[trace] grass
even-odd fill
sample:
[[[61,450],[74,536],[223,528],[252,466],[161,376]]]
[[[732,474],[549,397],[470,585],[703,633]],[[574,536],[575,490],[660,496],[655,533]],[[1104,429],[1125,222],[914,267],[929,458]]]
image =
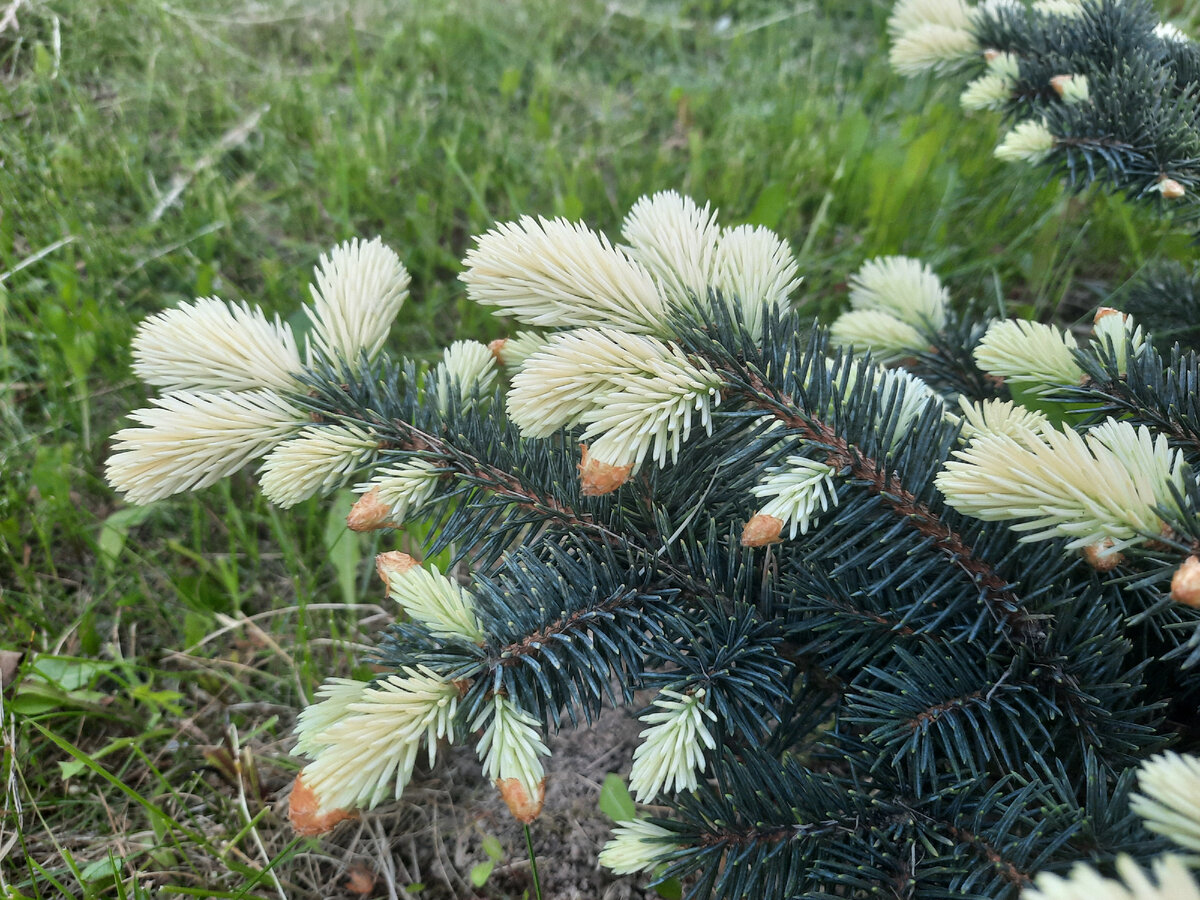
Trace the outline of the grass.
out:
[[[1188,259],[1195,248],[1152,215],[1105,196],[1073,197],[990,158],[1001,123],[984,118],[963,123],[953,87],[897,78],[885,65],[885,3],[676,0],[360,3],[23,0],[0,38],[0,650],[23,654],[3,694],[6,797],[0,832],[0,890],[14,897],[328,897],[348,864],[289,834],[279,801],[297,766],[288,753],[291,721],[324,675],[352,673],[371,629],[382,621],[368,563],[376,544],[342,531],[345,496],[283,513],[262,501],[247,474],[195,496],[127,509],[101,479],[108,437],[146,396],[129,375],[129,339],[142,316],[200,295],[245,298],[292,317],[320,252],[348,236],[382,234],[413,272],[413,290],[393,333],[393,348],[426,359],[456,335],[491,339],[503,327],[466,303],[455,277],[471,236],[517,214],[568,215],[611,230],[641,193],[673,187],[721,207],[723,222],[767,224],[794,242],[807,278],[802,300],[826,317],[841,300],[845,278],[868,256],[899,251],[929,259],[962,299],[1070,321],[1154,256]],[[418,880],[390,869],[396,892]]]

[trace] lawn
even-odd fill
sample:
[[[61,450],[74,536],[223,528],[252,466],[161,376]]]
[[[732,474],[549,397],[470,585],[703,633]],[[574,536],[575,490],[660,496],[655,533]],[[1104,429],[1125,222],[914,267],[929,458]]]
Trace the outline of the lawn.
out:
[[[580,218],[611,232],[640,194],[672,187],[721,208],[723,224],[767,224],[793,243],[805,278],[801,303],[825,320],[842,304],[845,277],[874,255],[901,252],[930,261],[962,304],[1072,323],[1154,258],[1193,259],[1191,239],[1154,214],[1102,195],[1065,196],[1057,183],[991,158],[1003,123],[984,115],[964,120],[953,86],[893,75],[886,61],[886,2],[710,0],[181,1],[5,0],[0,3],[0,653],[5,798],[0,826],[0,892],[9,897],[338,897],[354,865],[373,869],[377,896],[472,896],[469,870],[486,859],[487,820],[457,845],[418,802],[382,808],[336,846],[294,838],[282,812],[298,761],[289,755],[291,723],[324,676],[362,673],[370,635],[386,618],[370,559],[381,550],[420,545],[420,532],[371,539],[344,532],[348,493],[280,511],[259,497],[249,472],[206,491],[133,508],[102,480],[110,436],[147,395],[130,374],[129,341],[141,317],[199,296],[245,299],[294,320],[319,253],[348,237],[382,235],[412,271],[412,291],[392,334],[393,350],[426,361],[454,337],[497,338],[504,326],[468,304],[456,274],[473,235],[521,213]],[[635,881],[594,874],[591,860],[542,859],[543,874],[578,866],[614,897],[643,896]],[[492,877],[477,896],[521,897],[520,879]],[[1178,0],[1160,11],[1195,32],[1200,13]],[[523,846],[503,846],[504,867],[520,871]],[[419,800],[435,796],[448,773],[435,771]],[[607,771],[628,772],[628,758],[610,757]]]

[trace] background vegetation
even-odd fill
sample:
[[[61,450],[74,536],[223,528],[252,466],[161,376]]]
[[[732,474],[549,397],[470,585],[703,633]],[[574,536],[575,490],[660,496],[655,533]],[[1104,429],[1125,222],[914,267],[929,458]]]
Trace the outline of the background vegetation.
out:
[[[292,719],[324,674],[347,674],[382,615],[368,561],[376,545],[342,530],[346,497],[282,512],[265,503],[246,478],[142,509],[126,508],[101,479],[109,436],[145,395],[129,375],[129,339],[142,316],[200,295],[247,299],[288,316],[297,310],[319,252],[348,237],[382,235],[411,269],[414,287],[393,334],[393,346],[429,358],[455,336],[498,337],[498,323],[466,303],[455,274],[472,235],[516,214],[568,215],[611,230],[641,193],[673,187],[721,207],[723,224],[765,223],[792,241],[807,278],[801,300],[823,318],[839,307],[844,277],[873,255],[900,252],[929,260],[960,300],[1069,323],[1154,257],[1193,260],[1196,247],[1154,214],[1103,196],[1064,197],[1058,184],[991,159],[999,122],[963,119],[954,87],[899,78],[887,69],[884,0],[783,3],[760,0],[461,0],[394,2],[5,0],[0,3],[0,653],[4,799],[0,830],[0,896],[328,896],[348,865],[289,835],[279,800],[297,768],[287,754]],[[391,872],[387,891],[470,892],[466,882],[422,885],[419,874]],[[1195,4],[1174,0],[1159,11],[1195,35],[1200,22]],[[379,834],[409,827],[396,812]],[[509,896],[493,881],[482,895]]]

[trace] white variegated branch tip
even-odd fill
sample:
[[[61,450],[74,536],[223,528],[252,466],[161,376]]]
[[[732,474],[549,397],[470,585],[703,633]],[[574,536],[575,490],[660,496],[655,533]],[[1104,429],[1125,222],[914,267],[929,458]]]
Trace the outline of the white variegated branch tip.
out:
[[[410,275],[396,254],[377,238],[370,241],[352,240],[339,245],[321,258],[315,272],[315,284],[311,286],[312,305],[305,310],[313,325],[311,352],[315,351],[331,361],[340,359],[354,366],[362,354],[372,358],[381,349],[395,318],[408,294]]]
[[[496,361],[492,351],[488,346],[476,341],[461,340],[453,343],[444,351],[443,359],[438,368],[437,386],[438,390],[437,403],[443,412],[447,411],[452,403],[466,402],[475,391],[481,396],[486,396],[491,390],[497,375]]]
[[[945,326],[949,301],[949,293],[933,270],[920,260],[904,256],[876,257],[866,262],[849,279],[851,307],[855,310],[867,310],[884,312],[911,326],[937,331]]]
[[[586,411],[595,405],[603,394],[619,387],[647,369],[644,361],[655,356],[662,344],[654,339],[606,328],[591,328],[569,331],[551,336],[544,346],[529,356],[513,380],[507,399],[508,414],[526,437],[542,438],[550,436],[561,428],[577,425]]]
[[[706,433],[711,433],[713,408],[719,404],[722,379],[704,360],[692,360],[678,346],[643,337],[646,354],[639,362],[642,371],[622,380],[595,398],[594,402],[579,418],[586,426],[581,439],[589,444],[590,455],[600,461],[616,467],[632,465],[635,472],[648,456],[661,467],[676,461],[682,445],[690,438],[694,418]]]
[[[1106,878],[1091,867],[1082,863],[1076,864],[1066,876],[1044,873],[1036,877],[1033,887],[1022,891],[1021,900],[1200,900],[1200,889],[1181,857],[1168,854],[1152,861],[1152,879],[1127,855],[1118,856],[1116,867],[1119,878]]]
[[[893,402],[893,397],[899,396],[899,408],[894,414],[893,440],[898,442],[910,431],[924,411],[931,400],[936,400],[940,411],[946,415],[940,398],[925,381],[904,368],[878,370],[876,383],[879,387],[882,406],[885,411]]]
[[[350,705],[360,700],[371,683],[347,678],[328,678],[316,691],[317,700],[303,709],[297,719],[294,730],[297,737],[294,752],[314,758],[321,747],[326,745],[317,741],[317,736],[348,715]]]
[[[376,469],[371,480],[354,486],[356,491],[364,492],[363,503],[371,496],[375,500],[364,508],[364,525],[369,521],[373,527],[398,527],[420,513],[435,497],[442,478],[446,471],[433,462],[419,457],[412,457],[392,465]],[[368,528],[356,528],[352,525],[353,530],[372,530]],[[373,515],[366,519],[368,509]]]
[[[1080,383],[1084,373],[1076,361],[1073,352],[1078,346],[1069,333],[1044,324],[1023,320],[999,320],[992,323],[973,353],[976,363],[988,374],[1003,378],[1006,382],[1021,385],[1029,385],[1039,390],[1059,385],[1071,385]]]
[[[744,225],[723,231],[718,245],[716,262],[717,278],[716,286],[723,296],[737,298],[747,332],[752,336],[759,336],[765,310],[786,306],[789,296],[800,286],[799,270],[790,247],[777,235],[767,228]]]
[[[631,332],[656,333],[666,329],[667,305],[652,275],[624,251],[611,245],[608,238],[580,224],[564,220],[525,217],[516,222],[501,223],[478,238],[464,260],[465,270],[460,276],[472,301],[497,308],[498,314],[511,316],[525,324],[538,327],[573,328],[605,325]]]
[[[308,416],[279,394],[266,389],[253,391],[175,392],[150,401],[154,406],[131,413],[131,418],[142,426],[122,429],[113,436],[113,451],[106,464],[106,478],[114,488],[125,493],[127,501],[143,505],[173,494],[207,487],[267,453],[271,448],[303,426]]]
[[[829,328],[830,340],[834,345],[850,348],[860,352],[869,351],[877,362],[887,364],[913,355],[928,346],[928,341],[917,329],[886,312],[875,310],[851,310],[838,317]]]
[[[613,830],[613,836],[605,845],[599,854],[598,863],[618,875],[632,874],[653,869],[663,863],[670,854],[679,848],[678,844],[670,842],[674,832],[643,819],[631,819],[617,824]]]
[[[971,12],[972,25],[977,25],[986,18],[994,18],[1006,12],[1024,12],[1025,8],[1021,0],[982,0]]]
[[[789,456],[785,464],[767,470],[767,477],[751,489],[753,496],[769,501],[759,510],[757,515],[777,518],[790,527],[789,539],[795,539],[797,532],[807,534],[810,528],[823,513],[838,505],[834,468],[824,463],[801,456]]]
[[[409,617],[427,627],[435,637],[455,639],[472,643],[481,643],[485,637],[483,628],[475,612],[474,597],[454,579],[442,575],[434,564],[427,567],[409,566],[388,572],[389,596],[401,606]]]
[[[1017,124],[1013,129],[1009,131],[993,153],[996,158],[1009,162],[1037,163],[1043,161],[1057,147],[1057,140],[1044,121],[1031,119]]]
[[[435,758],[439,739],[455,740],[455,718],[461,688],[424,665],[408,666],[365,687],[357,699],[344,703],[339,689],[331,698],[338,709],[315,716],[323,728],[307,728],[303,734],[308,754],[315,759],[301,772],[310,815],[317,818],[339,811],[375,806],[388,796],[398,799],[410,778],[422,741],[426,746],[431,766]]]
[[[708,432],[711,428],[711,412],[720,400],[721,379],[703,360],[692,360],[678,346],[645,335],[637,335],[606,329],[583,329],[554,336],[546,347],[531,356],[514,379],[507,400],[509,415],[526,437],[546,437],[563,427],[586,424],[582,439],[589,444],[589,458],[616,468],[631,466],[634,472],[648,455],[661,466],[676,458],[682,444],[690,437],[694,419]]]
[[[891,34],[896,36],[924,25],[937,24],[961,30],[967,30],[972,26],[971,7],[963,0],[899,0],[894,7],[888,21],[888,27]]]
[[[1200,757],[1167,751],[1143,762],[1138,771],[1139,794],[1132,795],[1130,809],[1140,817],[1148,830],[1164,835],[1178,845],[1191,851],[1200,851]]]
[[[1076,18],[1082,15],[1084,11],[1084,0],[1035,0],[1031,9],[1044,15],[1066,18]]]
[[[527,824],[539,815],[545,793],[545,775],[541,757],[550,755],[541,737],[541,722],[502,695],[496,693],[470,726],[473,731],[484,729],[477,746],[477,752],[483,763],[484,774],[495,781],[515,817]]]
[[[707,205],[701,208],[690,198],[673,191],[663,191],[639,199],[623,221],[621,233],[627,244],[623,249],[656,278],[663,296],[683,308],[696,308],[696,301],[706,301],[709,288],[718,285],[718,247],[721,240],[721,230],[716,220],[716,212]]]
[[[974,35],[970,30],[937,23],[924,23],[900,33],[894,38],[889,54],[889,61],[896,71],[906,75],[913,75],[952,68],[979,52],[979,45]]]
[[[1016,82],[1020,76],[1020,59],[1015,53],[990,50],[985,55],[987,68],[989,73],[1001,76],[1010,82]]]
[[[265,496],[272,502],[285,508],[293,506],[319,493],[330,491],[342,484],[354,471],[367,464],[379,447],[379,438],[358,426],[338,425],[308,425],[296,436],[276,446],[265,458],[260,475],[260,486]]]
[[[1191,40],[1185,32],[1177,26],[1171,23],[1166,22],[1162,22],[1155,26],[1154,31],[1155,36],[1162,40],[1180,43],[1187,43]]]
[[[270,320],[259,310],[244,304],[227,303],[215,298],[204,298],[151,316],[142,322],[132,343],[133,370],[145,383],[168,390],[200,391],[272,389],[286,392],[298,389],[297,374],[304,369],[292,330],[277,318]]]
[[[1049,79],[1051,86],[1063,101],[1069,105],[1086,102],[1090,99],[1089,83],[1087,77],[1081,74],[1060,74]]]
[[[972,401],[965,397],[960,397],[959,402],[963,415],[962,436],[968,440],[980,435],[1001,434],[1017,439],[1027,434],[1038,435],[1043,429],[1052,427],[1049,419],[1041,412],[1010,401],[1002,400]]]
[[[960,512],[987,521],[1009,521],[1014,531],[1025,532],[1022,542],[1063,538],[1069,551],[1100,543],[1109,554],[1144,542],[1165,528],[1157,509],[1174,507],[1173,493],[1182,490],[1182,456],[1169,447],[1164,435],[1154,440],[1148,428],[1110,420],[1084,435],[1045,427],[1036,432],[1013,425],[1007,433],[977,433],[966,447],[958,450],[934,480],[949,505]]]
[[[715,749],[716,743],[704,720],[716,721],[716,714],[708,708],[705,689],[700,688],[689,695],[665,688],[654,701],[651,711],[641,716],[641,720],[651,726],[641,732],[642,743],[635,750],[630,777],[630,787],[638,802],[647,803],[664,790],[672,792],[695,789],[698,783],[698,775],[706,769],[704,751]]]
[[[1013,84],[1011,80],[1000,74],[988,72],[970,82],[960,96],[960,105],[965,109],[974,111],[983,110],[1001,110],[1011,97]]]

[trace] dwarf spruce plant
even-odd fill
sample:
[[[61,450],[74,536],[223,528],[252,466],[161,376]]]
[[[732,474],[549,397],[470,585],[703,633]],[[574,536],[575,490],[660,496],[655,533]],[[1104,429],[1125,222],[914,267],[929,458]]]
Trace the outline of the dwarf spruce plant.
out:
[[[206,486],[256,460],[265,496],[284,508],[348,484],[361,494],[347,521],[352,530],[403,530],[410,521],[433,522],[424,555],[451,550],[467,576],[459,580],[398,550],[379,555],[376,568],[396,606],[396,621],[379,636],[370,682],[331,676],[298,719],[296,753],[309,759],[291,791],[290,818],[299,833],[318,836],[363,809],[400,796],[421,755],[433,763],[446,743],[470,743],[518,819],[533,822],[549,789],[547,734],[591,720],[607,704],[632,705],[645,726],[629,764],[631,791],[652,813],[618,825],[598,860],[616,873],[682,879],[689,897],[1131,898],[1200,898],[1186,851],[1200,850],[1200,760],[1168,748],[1195,749],[1200,698],[1200,360],[1179,348],[1165,352],[1137,318],[1103,307],[1084,331],[978,316],[923,262],[895,255],[866,261],[850,279],[850,309],[825,329],[800,311],[805,289],[788,244],[765,228],[723,227],[710,208],[668,191],[638,201],[613,240],[577,222],[526,217],[478,236],[462,265],[466,295],[512,323],[512,336],[489,346],[460,340],[432,367],[393,357],[384,344],[409,282],[399,257],[379,241],[343,243],[319,262],[305,339],[251,307],[206,298],[147,319],[134,341],[135,371],[163,393],[116,435],[108,478],[139,504]],[[934,27],[921,39],[953,60],[983,54],[978,23],[1125,16],[1124,4],[962,4],[917,0],[896,10],[896,34]]]

